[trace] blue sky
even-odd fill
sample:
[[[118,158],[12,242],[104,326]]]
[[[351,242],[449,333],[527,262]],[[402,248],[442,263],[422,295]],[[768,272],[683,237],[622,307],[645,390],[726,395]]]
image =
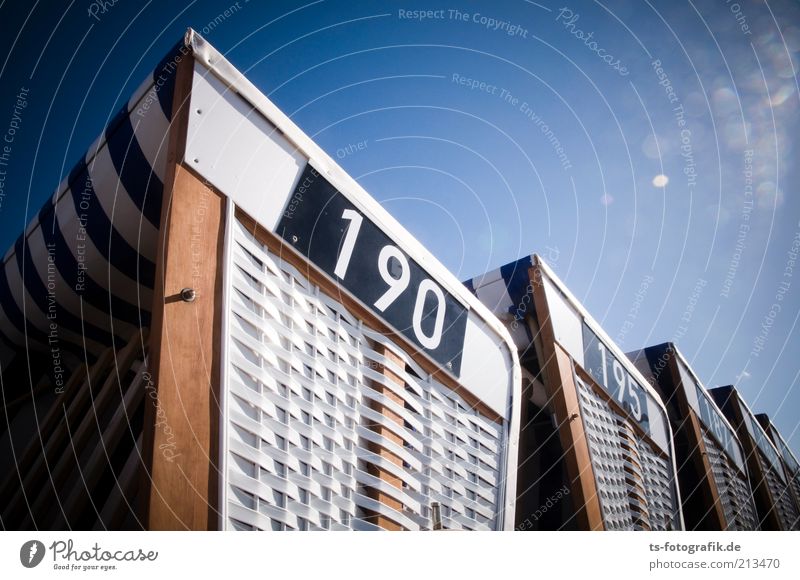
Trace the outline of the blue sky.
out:
[[[800,237],[800,201],[797,190],[800,12],[797,2],[647,2],[456,2],[246,2],[142,3],[121,0],[103,10],[89,2],[4,2],[0,7],[0,132],[11,126],[17,94],[24,88],[28,105],[17,120],[0,206],[0,248],[6,249],[135,88],[189,25],[197,29],[305,130],[462,280],[539,251],[625,351],[671,339],[677,343],[708,387],[736,382],[754,410],[768,412],[795,450],[800,449],[797,321],[800,316],[800,266],[791,261]]]

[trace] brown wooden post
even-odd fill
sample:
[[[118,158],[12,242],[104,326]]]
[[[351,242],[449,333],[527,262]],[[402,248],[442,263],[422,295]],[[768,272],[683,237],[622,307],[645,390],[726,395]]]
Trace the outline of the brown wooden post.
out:
[[[701,493],[706,496],[713,507],[710,511],[715,525],[721,530],[727,530],[731,522],[727,521],[714,477],[712,467],[708,458],[708,454],[703,437],[700,422],[692,409],[686,409],[689,424],[684,423],[680,428],[690,430],[692,434],[689,440],[697,443],[690,452],[690,459],[699,471],[707,476],[700,481]],[[708,501],[703,503],[708,506]]]
[[[193,56],[183,56],[177,68],[167,172],[162,210],[152,322],[150,367],[157,397],[146,396],[143,438],[143,454],[146,466],[143,514],[146,528],[162,530],[183,529],[203,530],[218,529],[219,421],[223,249],[225,225],[225,199],[182,163],[186,137],[193,66]],[[184,301],[180,295],[183,288],[192,288],[197,295],[193,301]]]
[[[604,530],[604,525],[586,435],[584,431],[576,384],[573,378],[572,362],[567,353],[556,344],[554,331],[544,289],[541,269],[536,265],[528,270],[534,293],[534,301],[542,339],[544,362],[543,367],[546,378],[545,384],[548,397],[551,401],[558,426],[559,437],[565,456],[565,462],[573,496],[579,528],[586,530]]]
[[[784,529],[777,508],[777,504],[770,491],[767,479],[767,475],[762,467],[761,461],[759,457],[760,452],[748,430],[745,421],[744,411],[741,406],[738,392],[731,390],[729,395],[731,399],[728,403],[732,409],[735,420],[730,422],[734,425],[745,455],[751,484],[757,508],[759,503],[764,507],[768,508],[767,513],[763,514],[756,510],[760,520],[760,526],[762,530],[780,531]]]

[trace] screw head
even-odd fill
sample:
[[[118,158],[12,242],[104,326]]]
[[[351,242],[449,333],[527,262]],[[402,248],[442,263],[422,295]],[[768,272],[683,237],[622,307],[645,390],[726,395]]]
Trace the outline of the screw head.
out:
[[[180,292],[180,296],[183,301],[188,302],[193,302],[196,297],[196,290],[192,288],[183,288]]]

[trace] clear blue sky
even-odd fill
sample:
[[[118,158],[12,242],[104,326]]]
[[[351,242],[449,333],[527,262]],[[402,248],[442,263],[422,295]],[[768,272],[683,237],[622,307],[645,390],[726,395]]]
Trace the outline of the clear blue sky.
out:
[[[613,2],[613,7],[594,2],[459,2],[459,15],[448,5],[429,2],[196,2],[189,4],[119,0],[104,12],[92,3],[6,1],[0,7],[0,133],[11,127],[17,92],[26,88],[28,105],[17,120],[0,209],[0,249],[5,250],[134,89],[190,25],[202,33],[305,130],[462,280],[536,251],[547,256],[556,271],[626,351],[671,339],[679,345],[707,386],[736,382],[755,411],[768,412],[795,449],[800,449],[797,321],[800,314],[800,264],[792,266],[789,253],[800,232],[798,177],[800,9],[797,2],[659,1]],[[424,21],[411,12],[433,10]]]

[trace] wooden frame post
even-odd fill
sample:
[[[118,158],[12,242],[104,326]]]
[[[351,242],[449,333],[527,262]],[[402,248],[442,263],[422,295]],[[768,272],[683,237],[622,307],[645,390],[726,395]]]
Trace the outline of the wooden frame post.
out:
[[[727,521],[716,484],[703,437],[702,427],[698,418],[688,402],[687,389],[696,387],[684,384],[679,368],[680,362],[673,344],[673,351],[669,357],[668,365],[669,379],[672,384],[672,391],[669,397],[677,397],[678,408],[684,420],[679,424],[673,435],[676,440],[683,439],[690,447],[687,461],[691,461],[697,473],[706,475],[700,478],[699,488],[690,491],[702,494],[703,500],[703,505],[713,505],[713,512],[703,516],[703,520],[709,516],[713,518],[712,523],[720,530],[726,530],[731,522]],[[681,502],[685,502],[687,498],[686,493],[690,490],[682,490]],[[680,466],[677,474],[680,480]]]
[[[711,503],[712,509],[706,516],[712,516],[714,524],[721,530],[727,530],[731,523],[727,521],[716,483],[713,479],[713,470],[708,458],[708,454],[703,437],[701,424],[693,409],[686,409],[688,423],[682,424],[681,429],[691,430],[692,434],[689,440],[695,442],[689,453],[689,460],[693,462],[699,472],[707,475],[701,480],[699,492],[709,499],[704,505]]]
[[[218,483],[219,473],[220,365],[225,217],[225,199],[183,164],[192,82],[194,57],[188,54],[181,57],[177,66],[167,166],[162,209],[152,321],[150,366],[157,396],[146,397],[142,455],[145,459],[143,523],[148,530],[211,530],[219,528]],[[185,287],[194,290],[195,298],[187,302],[180,293]]]
[[[548,397],[552,404],[562,448],[564,450],[567,473],[571,486],[579,528],[586,530],[604,530],[604,524],[588,445],[585,434],[571,360],[566,352],[556,345],[554,330],[542,281],[543,274],[537,264],[528,270],[533,287],[535,307],[542,339],[544,360],[542,365],[546,376],[545,385]]]

